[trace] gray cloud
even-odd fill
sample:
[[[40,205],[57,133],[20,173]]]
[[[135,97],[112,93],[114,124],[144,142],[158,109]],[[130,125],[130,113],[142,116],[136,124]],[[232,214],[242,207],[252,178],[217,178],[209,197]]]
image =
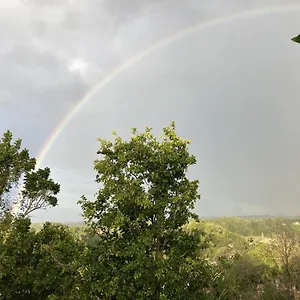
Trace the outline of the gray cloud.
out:
[[[32,5],[46,7],[55,7],[59,6],[60,7],[63,5],[71,5],[72,1],[73,0],[45,0],[41,1],[37,0],[21,0],[22,3],[26,5]]]
[[[273,204],[274,194],[272,186],[277,185],[277,197],[289,197],[290,207],[295,206],[299,190],[291,188],[297,177],[297,154],[298,102],[295,90],[298,85],[300,56],[288,39],[297,31],[298,21],[295,13],[244,21],[213,28],[175,43],[146,59],[120,76],[97,94],[65,130],[43,163],[60,170],[58,178],[64,188],[60,198],[64,204],[54,211],[43,212],[43,218],[63,218],[67,211],[71,212],[80,192],[87,193],[92,189],[88,182],[94,180],[93,163],[97,149],[97,138],[100,134],[109,137],[110,130],[117,129],[126,136],[130,127],[152,125],[159,129],[172,119],[177,120],[180,132],[194,140],[193,149],[199,158],[200,164],[193,174],[201,179],[203,199],[196,211],[211,215],[234,212],[236,207],[242,207],[240,211],[262,211],[271,207],[274,212],[283,211],[279,201]],[[0,4],[0,16],[5,25],[0,28],[1,45],[0,50],[0,130],[12,129],[16,136],[22,137],[26,146],[36,155],[53,130],[71,108],[97,83],[112,69],[161,38],[197,22],[262,6],[286,4],[284,0],[244,1],[187,1],[167,0],[143,1],[103,0],[69,1],[3,0]],[[71,179],[70,173],[79,175]],[[289,106],[282,100],[289,101]]]
[[[177,121],[179,133],[193,140],[192,151],[198,156],[199,164],[191,173],[194,177],[200,178],[202,199],[197,206],[197,213],[208,215],[236,214],[236,206],[242,214],[286,213],[291,215],[297,206],[299,191],[295,185],[300,170],[298,155],[300,145],[295,133],[299,125],[296,116],[298,109],[296,89],[298,84],[300,58],[293,44],[284,41],[294,27],[293,19],[287,24],[286,15],[240,21],[238,27],[234,23],[210,29],[205,32],[188,37],[158,52],[122,74],[95,96],[72,122],[51,152],[46,161],[50,164],[58,164],[64,169],[76,162],[77,172],[81,170],[91,168],[97,149],[96,137],[100,135],[108,138],[111,130],[115,129],[123,135],[127,136],[130,127],[136,126],[140,128],[149,125],[160,128],[173,119]],[[81,147],[74,149],[73,145],[77,143],[80,134]],[[293,17],[297,18],[296,14],[288,14],[289,18]],[[270,30],[275,27],[281,29],[275,32]],[[64,160],[67,154],[70,160]]]

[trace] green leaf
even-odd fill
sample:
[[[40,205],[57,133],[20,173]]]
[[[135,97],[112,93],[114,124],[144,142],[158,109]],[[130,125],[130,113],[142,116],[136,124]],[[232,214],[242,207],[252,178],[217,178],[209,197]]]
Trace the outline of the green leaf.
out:
[[[300,33],[299,35],[291,39],[293,41],[297,43],[300,43]]]
[[[88,247],[87,255],[88,263],[85,275],[98,285],[90,285],[89,291],[96,295],[105,295],[102,299],[190,299],[201,298],[205,262],[200,265],[197,256],[199,252],[199,245],[202,241],[197,233],[184,231],[182,227],[195,217],[192,211],[196,201],[201,197],[198,193],[198,181],[187,179],[188,168],[196,163],[196,159],[188,150],[189,141],[178,136],[175,130],[175,123],[173,122],[164,128],[162,138],[157,138],[153,135],[151,127],[147,127],[142,133],[133,127],[129,140],[124,140],[114,132],[113,143],[99,137],[100,146],[98,151],[99,157],[95,162],[96,180],[100,185],[99,189],[94,200],[89,200],[83,196],[80,202],[86,223],[98,234],[99,239],[92,247]],[[203,271],[197,272],[195,268]]]

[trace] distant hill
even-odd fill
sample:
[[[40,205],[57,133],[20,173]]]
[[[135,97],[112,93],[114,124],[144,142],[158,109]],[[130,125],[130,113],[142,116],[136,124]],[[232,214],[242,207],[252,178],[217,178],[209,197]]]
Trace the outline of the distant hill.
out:
[[[65,225],[71,228],[82,227],[84,226],[84,223],[82,222],[52,222],[50,223],[56,224],[60,224]],[[38,229],[42,228],[42,227],[45,222],[34,222],[33,221],[32,226],[34,229]]]
[[[290,219],[300,219],[300,216],[289,216],[271,215],[253,215],[231,216],[227,216],[223,215],[225,216],[210,216],[212,217],[206,216],[201,216],[200,219],[203,220],[214,220],[224,218],[231,218],[250,219],[254,219],[258,220],[269,219],[277,218]]]
[[[242,216],[210,216],[212,217],[206,216],[200,216],[199,218],[204,221],[216,220],[224,218],[236,218],[252,220],[263,220],[268,219],[281,218],[291,220],[300,220],[300,216],[286,216],[266,215],[250,215],[244,216],[246,215]],[[53,223],[57,223],[65,225],[71,227],[80,227],[84,226],[84,222],[51,222]],[[38,228],[42,226],[44,222],[39,222],[35,223],[31,223],[34,228]]]

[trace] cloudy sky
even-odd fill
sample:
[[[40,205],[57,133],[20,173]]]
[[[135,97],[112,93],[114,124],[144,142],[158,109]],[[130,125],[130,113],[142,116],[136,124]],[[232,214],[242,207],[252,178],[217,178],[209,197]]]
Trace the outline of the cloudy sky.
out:
[[[97,189],[93,167],[99,136],[109,138],[113,129],[126,137],[131,127],[153,126],[157,132],[172,120],[176,121],[179,134],[192,140],[191,151],[198,157],[198,165],[191,170],[191,176],[199,178],[202,198],[195,209],[200,216],[271,214],[299,215],[300,211],[300,117],[300,99],[298,93],[300,78],[300,46],[289,40],[300,32],[300,1],[282,0],[203,0],[0,0],[0,61],[0,132],[10,129],[36,157],[55,129],[68,113],[93,87],[101,82],[113,70],[160,40],[188,27],[241,13],[245,17],[218,24],[185,36],[156,51],[121,73],[95,94],[63,130],[41,163],[52,168],[54,179],[62,184],[58,208],[36,213],[33,220],[74,221],[80,220],[80,208],[75,204],[83,193],[92,198]],[[263,10],[257,16],[244,14],[254,10]],[[274,6],[283,8],[275,13]]]

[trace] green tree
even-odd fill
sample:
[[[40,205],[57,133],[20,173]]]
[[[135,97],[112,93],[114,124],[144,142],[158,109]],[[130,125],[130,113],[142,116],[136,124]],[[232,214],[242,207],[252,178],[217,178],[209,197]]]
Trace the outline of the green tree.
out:
[[[0,141],[0,205],[1,209],[6,211],[10,209],[11,203],[11,199],[9,194],[13,188],[17,188],[19,186],[22,175],[29,172],[33,170],[36,162],[34,158],[30,158],[29,153],[27,149],[21,149],[22,142],[20,138],[13,142],[13,135],[11,131],[6,131]]]
[[[58,224],[53,224],[47,222],[40,231],[35,234],[35,249],[33,253],[33,259],[32,267],[35,271],[35,275],[32,288],[34,295],[38,295],[40,299],[58,299],[62,300],[67,299],[83,299],[80,289],[81,279],[81,256],[83,255],[85,248],[85,244],[66,226]],[[37,296],[30,298],[33,299],[37,299]]]
[[[38,209],[43,209],[49,206],[53,207],[57,205],[57,199],[56,195],[60,192],[60,185],[54,182],[50,177],[51,172],[49,168],[43,168],[45,169],[40,169],[35,172],[30,172],[25,175],[24,186],[21,197],[21,204],[20,208],[24,216],[28,215],[32,212]]]
[[[188,168],[196,163],[196,157],[189,154],[188,147],[190,141],[180,138],[175,131],[175,123],[163,129],[163,136],[159,140],[153,135],[150,127],[140,134],[135,128],[129,141],[125,141],[115,133],[113,142],[99,138],[100,148],[98,152],[102,157],[95,161],[96,179],[101,185],[94,201],[89,201],[84,195],[79,202],[83,210],[83,215],[87,224],[98,236],[98,241],[93,243],[90,247],[86,263],[87,268],[84,274],[90,298],[95,297],[99,299],[202,299],[209,299],[208,289],[209,273],[209,267],[205,261],[196,256],[200,241],[199,234],[195,231],[187,232],[183,227],[191,219],[198,219],[192,211],[196,200],[200,198],[198,191],[198,180],[188,180],[187,175]]]
[[[30,300],[34,299],[38,300],[55,299],[78,299],[80,282],[80,256],[84,249],[84,244],[74,237],[66,227],[59,225],[53,225],[47,222],[39,232],[32,231],[30,227],[31,223],[29,218],[15,218],[12,220],[7,220],[12,216],[6,215],[0,222],[1,235],[0,238],[0,299],[11,300]]]
[[[50,177],[50,168],[35,170],[36,162],[35,158],[30,157],[28,149],[22,149],[22,140],[20,139],[13,140],[13,132],[7,131],[0,140],[0,216],[7,212],[11,213],[14,204],[18,203],[20,206],[20,212],[24,217],[37,209],[45,208],[49,206],[54,206],[58,203],[56,197],[60,190],[60,185],[54,182]],[[14,195],[15,190],[19,188],[23,182],[22,192],[18,195]]]
[[[300,246],[300,237],[299,232],[295,231],[291,226],[285,224],[281,224],[274,227],[272,234],[270,243],[269,254],[272,258],[275,264],[276,264],[281,276],[279,278],[284,285],[288,290],[290,297],[294,295],[298,279],[299,276],[295,270],[297,259],[297,255],[299,254]]]
[[[222,299],[226,300],[237,299],[258,299],[257,297],[260,292],[258,288],[263,281],[264,277],[264,273],[267,271],[267,267],[257,260],[256,259],[245,254],[243,255],[236,254],[229,258],[223,257],[219,259],[217,271],[217,275],[223,279],[213,282],[215,290],[216,295],[215,299]]]

